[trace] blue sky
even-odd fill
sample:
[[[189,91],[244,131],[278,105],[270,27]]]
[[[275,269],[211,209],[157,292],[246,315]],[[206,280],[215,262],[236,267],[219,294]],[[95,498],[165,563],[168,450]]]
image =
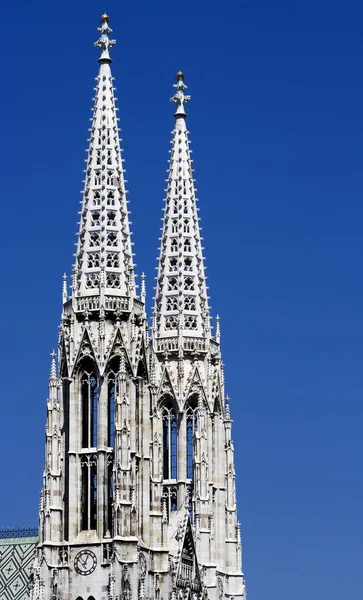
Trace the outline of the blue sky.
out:
[[[173,109],[169,102],[176,70],[183,69],[192,99],[188,107],[213,312],[221,315],[223,353],[234,426],[239,509],[244,545],[244,564],[250,600],[356,599],[362,596],[362,396],[363,285],[362,202],[362,105],[363,9],[359,3],[250,1],[108,2],[87,1],[50,3],[20,2],[2,7],[2,142],[0,148],[2,191],[2,330],[1,361],[3,369],[0,430],[0,527],[36,524],[43,459],[49,353],[56,345],[61,306],[62,272],[71,270],[91,102],[98,52],[93,47],[99,15],[106,9],[111,16],[115,39],[113,71],[117,85],[138,271],[146,271],[150,307]]]

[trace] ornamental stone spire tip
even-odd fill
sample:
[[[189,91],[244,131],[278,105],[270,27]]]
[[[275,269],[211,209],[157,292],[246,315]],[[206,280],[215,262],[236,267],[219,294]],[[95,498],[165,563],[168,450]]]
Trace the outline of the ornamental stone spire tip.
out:
[[[109,34],[112,33],[112,29],[109,26],[110,17],[105,13],[101,17],[101,27],[98,28],[98,30],[101,34],[100,38],[94,43],[95,47],[101,48],[101,55],[98,60],[100,62],[104,61],[111,62],[112,60],[109,54],[109,49],[116,44],[116,39],[109,39]]]
[[[174,114],[175,118],[181,117],[185,117],[188,115],[186,114],[184,104],[191,100],[191,95],[184,95],[184,90],[188,89],[184,82],[185,74],[181,71],[177,71],[176,77],[177,83],[172,86],[176,89],[176,92],[170,101],[175,103],[177,108]]]

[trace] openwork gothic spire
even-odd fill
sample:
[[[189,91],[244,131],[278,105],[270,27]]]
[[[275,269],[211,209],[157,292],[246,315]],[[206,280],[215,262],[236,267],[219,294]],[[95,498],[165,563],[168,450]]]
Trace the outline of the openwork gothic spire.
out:
[[[116,42],[108,37],[112,31],[109,25],[109,18],[105,13],[101,19],[100,36],[95,45],[101,48],[100,67],[96,82],[94,103],[85,176],[83,197],[73,287],[73,296],[98,296],[104,294],[111,296],[134,296],[134,274],[123,164],[121,156],[118,123],[115,104],[113,78],[111,74],[109,50]]]
[[[175,127],[173,131],[171,154],[166,193],[155,300],[154,337],[170,337],[179,336],[210,337],[210,320],[199,223],[197,212],[192,163],[186,121],[185,103],[191,99],[184,93],[187,87],[184,82],[184,75],[180,70],[176,75],[177,83],[173,85],[177,91],[170,100],[176,104]]]

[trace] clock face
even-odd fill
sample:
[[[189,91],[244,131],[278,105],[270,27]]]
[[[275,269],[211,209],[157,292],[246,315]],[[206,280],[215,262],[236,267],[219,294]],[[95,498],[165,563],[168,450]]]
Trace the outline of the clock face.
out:
[[[92,573],[95,569],[97,564],[97,559],[95,555],[92,551],[86,549],[79,552],[76,556],[74,560],[74,566],[77,573],[81,575],[88,575]]]

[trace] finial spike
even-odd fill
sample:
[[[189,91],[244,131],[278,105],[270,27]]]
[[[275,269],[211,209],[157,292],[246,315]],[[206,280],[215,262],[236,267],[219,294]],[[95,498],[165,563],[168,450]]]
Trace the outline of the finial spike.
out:
[[[56,380],[56,363],[55,358],[56,360],[56,354],[54,350],[50,353],[51,359],[50,378],[50,380]]]
[[[67,276],[65,272],[63,275],[62,294],[62,300],[63,304],[68,301],[67,284]]]
[[[146,279],[144,271],[141,275],[141,286],[140,297],[141,301],[145,304],[146,298],[146,283],[145,281]]]
[[[101,17],[101,27],[98,28],[98,30],[101,34],[100,38],[94,43],[95,47],[101,48],[101,55],[98,61],[101,62],[106,62],[110,63],[112,60],[109,54],[109,49],[116,44],[116,40],[109,38],[109,34],[113,32],[112,31],[108,24],[110,20],[109,16],[105,12]]]
[[[181,117],[185,117],[187,116],[184,105],[186,103],[191,99],[191,96],[183,94],[185,89],[186,91],[187,87],[184,83],[185,74],[181,71],[177,72],[176,77],[177,83],[172,86],[176,88],[176,92],[170,101],[175,103],[177,108],[174,114],[175,118]]]
[[[215,338],[217,343],[219,344],[220,342],[220,317],[218,314],[216,317],[216,327]]]
[[[225,418],[228,420],[230,420],[230,399],[228,395],[225,398]]]

